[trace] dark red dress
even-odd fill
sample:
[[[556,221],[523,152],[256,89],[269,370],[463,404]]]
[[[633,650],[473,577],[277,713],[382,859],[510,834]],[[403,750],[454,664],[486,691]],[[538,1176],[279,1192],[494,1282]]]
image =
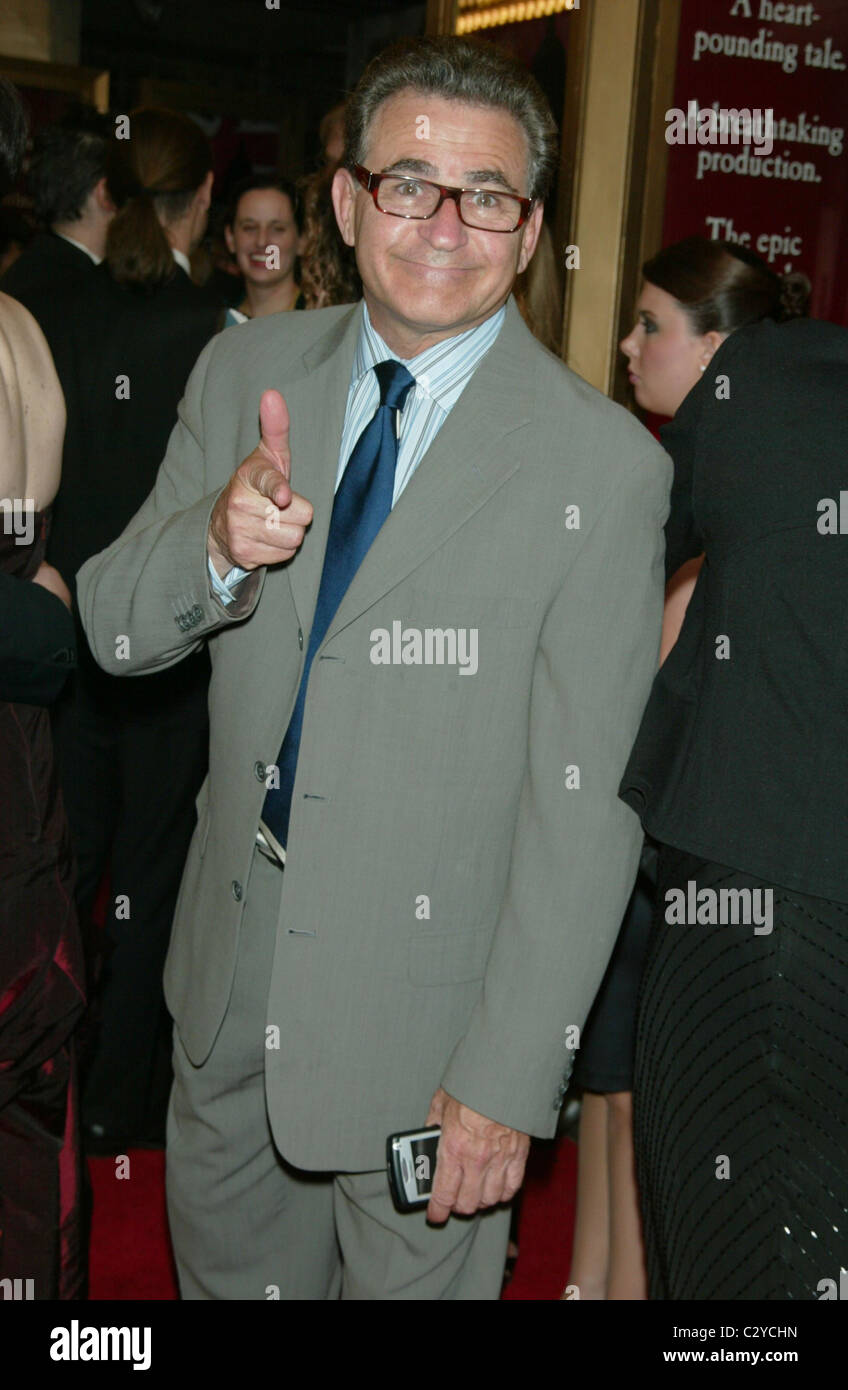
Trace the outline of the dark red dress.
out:
[[[86,1282],[80,1210],[81,1174],[73,1032],[84,1006],[82,952],[73,900],[72,858],[64,811],[54,767],[49,715],[45,705],[0,699],[0,1279],[21,1280],[22,1296],[46,1299],[81,1297]],[[36,513],[35,536],[30,545],[0,528],[0,574],[29,582],[44,558],[47,516]],[[60,602],[44,590],[46,606]]]

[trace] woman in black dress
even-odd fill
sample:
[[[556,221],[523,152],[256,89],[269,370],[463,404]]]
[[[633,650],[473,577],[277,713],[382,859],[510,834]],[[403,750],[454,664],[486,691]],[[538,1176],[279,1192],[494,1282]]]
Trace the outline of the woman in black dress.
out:
[[[46,341],[31,314],[16,301],[0,293],[0,496],[3,500],[0,533],[0,1280],[7,1281],[4,1298],[75,1299],[84,1295],[85,1276],[75,1030],[84,1006],[82,948],[73,901],[73,867],[66,819],[54,766],[48,707],[54,702],[74,664],[74,630],[68,591],[59,573],[43,560],[52,504],[59,482],[65,413],[62,394]],[[12,187],[27,136],[23,110],[13,85],[0,78],[0,197]]]
[[[781,283],[747,252],[693,239],[663,252],[647,264],[638,325],[624,344],[640,404],[664,414],[693,361],[702,380],[678,402],[661,437],[676,466],[667,536],[667,573],[705,554],[677,642],[657,677],[619,792],[661,846],[655,920],[640,992],[634,1075],[634,1133],[650,1292],[652,1299],[815,1299],[835,1285],[848,1262],[848,769],[848,527],[845,462],[848,439],[848,330],[808,320],[781,323]]]

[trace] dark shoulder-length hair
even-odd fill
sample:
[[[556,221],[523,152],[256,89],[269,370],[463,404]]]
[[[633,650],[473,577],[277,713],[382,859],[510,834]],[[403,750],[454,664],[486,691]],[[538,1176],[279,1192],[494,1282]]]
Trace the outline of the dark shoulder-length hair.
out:
[[[299,190],[294,181],[281,174],[250,175],[240,180],[232,190],[228,198],[224,218],[224,225],[232,228],[236,221],[240,201],[247,194],[254,191],[274,190],[281,193],[289,199],[296,228],[299,234],[303,232],[303,201]]]
[[[106,260],[115,279],[122,283],[152,288],[170,278],[174,271],[173,253],[162,225],[183,217],[212,166],[212,149],[203,131],[189,117],[163,108],[143,107],[130,112],[128,138],[111,140],[106,159],[107,186],[118,210],[110,224],[106,244]]]
[[[727,334],[768,317],[779,322],[806,314],[810,284],[802,274],[778,276],[760,258],[743,246],[694,236],[667,246],[642,266],[644,280],[670,294],[687,314],[693,333],[699,336],[712,331]]]

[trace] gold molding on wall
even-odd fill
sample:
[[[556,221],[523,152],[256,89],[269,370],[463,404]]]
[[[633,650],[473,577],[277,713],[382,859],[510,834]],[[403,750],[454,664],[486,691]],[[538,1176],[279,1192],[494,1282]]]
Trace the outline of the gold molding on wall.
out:
[[[595,0],[590,12],[585,73],[586,93],[577,154],[578,175],[572,206],[572,241],[579,247],[580,267],[567,272],[570,280],[564,336],[564,356],[572,368],[604,393],[610,388],[615,369],[613,339],[618,324],[624,224],[628,195],[633,97],[642,0]]]
[[[109,108],[109,72],[63,64],[24,59],[0,54],[0,74],[18,86],[38,88],[72,93],[80,100],[92,105],[100,112],[107,113]]]
[[[616,346],[633,326],[635,305],[641,285],[641,265],[661,247],[669,147],[665,139],[666,124],[664,116],[673,99],[680,14],[679,0],[644,0],[631,117],[631,150],[628,162],[628,185],[622,234],[618,321],[614,327],[612,369],[607,391],[620,403],[632,406],[632,394],[627,381],[627,362]]]

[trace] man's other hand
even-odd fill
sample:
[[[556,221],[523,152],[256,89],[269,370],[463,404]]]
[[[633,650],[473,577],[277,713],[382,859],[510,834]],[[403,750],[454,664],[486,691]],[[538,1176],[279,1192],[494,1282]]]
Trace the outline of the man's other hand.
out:
[[[433,1188],[427,1211],[428,1220],[435,1224],[444,1224],[452,1211],[461,1215],[472,1215],[480,1209],[510,1201],[518,1190],[523,1179],[530,1140],[528,1135],[491,1120],[457,1101],[440,1088],[433,1097],[426,1121],[426,1125],[439,1124],[442,1131],[439,1143]]]
[[[288,410],[281,394],[275,390],[266,390],[260,400],[260,441],[256,448],[241,464],[216,502],[210,521],[207,552],[221,578],[235,565],[248,570],[289,560],[296,554],[313,515],[313,505],[290,488],[291,465]]]

